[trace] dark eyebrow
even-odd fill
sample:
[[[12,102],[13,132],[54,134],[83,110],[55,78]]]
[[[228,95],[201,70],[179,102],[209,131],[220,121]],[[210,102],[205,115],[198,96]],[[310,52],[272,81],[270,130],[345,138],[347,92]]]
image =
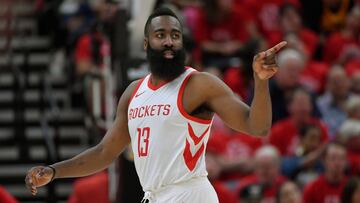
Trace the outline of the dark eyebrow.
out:
[[[154,32],[163,32],[166,30],[164,28],[161,28],[154,30]],[[182,32],[178,29],[174,28],[170,31],[173,32],[177,32],[181,33]]]
[[[181,33],[181,31],[177,29],[172,29],[172,32],[176,32]]]
[[[153,31],[156,32],[164,32],[166,30],[162,28],[160,28]]]

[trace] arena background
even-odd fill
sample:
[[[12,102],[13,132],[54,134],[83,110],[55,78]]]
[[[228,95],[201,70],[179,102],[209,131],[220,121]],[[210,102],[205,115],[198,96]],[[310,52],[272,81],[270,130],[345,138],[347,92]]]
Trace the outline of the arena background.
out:
[[[53,203],[105,203],[109,202],[126,203],[140,202],[143,194],[133,165],[131,150],[127,149],[109,169],[89,178],[56,180],[40,190],[36,196],[32,196],[25,188],[24,179],[27,170],[36,165],[45,165],[71,157],[98,143],[112,122],[118,98],[130,82],[148,74],[145,52],[143,50],[143,30],[146,19],[153,9],[162,6],[167,6],[177,13],[184,27],[184,43],[187,53],[187,64],[201,71],[207,71],[221,78],[247,103],[251,102],[252,78],[251,60],[254,54],[283,40],[288,40],[288,47],[277,58],[280,68],[278,77],[271,80],[270,86],[274,116],[272,133],[264,139],[254,138],[231,131],[215,118],[214,127],[207,151],[209,176],[219,195],[220,203],[231,203],[246,202],[253,198],[254,202],[275,202],[280,185],[274,178],[270,193],[263,192],[263,183],[253,180],[246,184],[253,172],[261,169],[262,165],[255,163],[255,154],[264,146],[271,144],[278,150],[281,162],[277,163],[274,174],[293,181],[298,184],[300,199],[306,186],[324,172],[323,153],[328,142],[340,143],[347,152],[344,177],[353,178],[360,175],[360,1],[349,0],[157,0],[0,0],[0,203],[22,202]],[[319,137],[306,145],[303,138],[311,126],[319,130]],[[334,202],[338,202],[343,191],[344,182],[337,194],[332,196]],[[311,163],[305,166],[289,161],[311,159]],[[262,150],[263,155],[272,155],[271,150]],[[261,190],[254,190],[260,186]]]

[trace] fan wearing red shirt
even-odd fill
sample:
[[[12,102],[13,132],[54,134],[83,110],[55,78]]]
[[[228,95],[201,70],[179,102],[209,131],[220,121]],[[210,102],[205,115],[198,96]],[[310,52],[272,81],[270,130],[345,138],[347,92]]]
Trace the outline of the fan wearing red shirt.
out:
[[[109,196],[109,191],[108,187],[109,187],[108,173],[106,172],[102,172],[95,175],[88,177],[82,178],[78,180],[74,183],[74,188],[73,192],[69,198],[68,203],[110,203]]]
[[[0,186],[0,203],[18,203],[18,201],[10,194],[5,190],[6,189]]]
[[[110,45],[106,38],[104,34],[95,28],[89,32],[80,37],[77,43],[75,53],[75,60],[74,81],[72,93],[72,100],[74,105],[81,106],[86,102],[86,96],[85,91],[93,92],[85,89],[84,82],[87,75],[96,74],[94,75],[102,76],[106,69],[111,68],[109,63],[110,59]],[[105,93],[105,83],[103,79],[100,82],[101,97],[102,103],[104,103]],[[106,108],[104,104],[102,107],[102,113],[104,113]],[[88,96],[91,97],[91,95]]]
[[[268,145],[269,146],[264,146],[257,150],[255,154],[255,167],[254,174],[243,178],[240,182],[238,186],[238,190],[239,192],[248,186],[252,184],[258,184],[262,185],[263,189],[263,203],[275,203],[276,199],[276,196],[281,185],[286,181],[285,177],[281,176],[280,171],[280,155],[278,151],[275,147]]]
[[[295,154],[296,146],[298,146],[299,140],[299,129],[307,124],[311,124],[319,126],[321,131],[321,143],[327,142],[328,138],[327,130],[325,126],[319,119],[312,117],[313,106],[311,102],[311,98],[309,93],[302,89],[296,89],[292,95],[288,104],[288,109],[290,116],[274,124],[272,128],[270,133],[269,140],[270,144],[274,145],[280,152],[282,156],[291,156]]]
[[[100,68],[104,68],[104,61],[106,57],[110,57],[110,45],[103,34],[98,31],[94,31],[85,34],[81,36],[76,46],[75,54],[76,72],[78,76],[88,73]]]
[[[280,29],[267,36],[270,47],[272,44],[276,44],[284,39],[288,39],[290,43],[289,45],[298,48],[310,58],[314,55],[319,42],[319,38],[314,32],[307,28],[302,26],[302,21],[301,16],[297,7],[293,4],[288,3],[281,6],[279,11],[280,15],[279,23],[280,25]],[[296,45],[291,45],[292,43],[296,43]],[[296,40],[291,39],[296,37]]]
[[[217,154],[220,158],[219,163],[222,167],[222,172],[219,178],[223,181],[233,181],[240,180],[244,176],[249,174],[253,169],[254,162],[253,158],[255,151],[263,145],[264,139],[262,138],[250,136],[243,133],[239,133],[234,131],[225,125],[222,121],[218,122],[218,118],[215,116],[214,122],[214,126],[212,129],[212,133],[209,139],[208,144],[208,150],[210,150]]]
[[[330,143],[327,147],[324,154],[324,160],[325,170],[324,175],[320,176],[314,181],[310,183],[306,186],[304,190],[303,199],[304,203],[340,203],[340,196],[343,189],[347,181],[347,178],[344,174],[345,169],[347,164],[346,153],[346,149],[341,145],[334,143]]]
[[[210,146],[208,145],[206,156],[206,167],[208,174],[209,179],[215,190],[218,196],[219,200],[219,202],[224,203],[237,203],[237,201],[236,194],[227,187],[224,182],[223,182],[219,180],[219,176],[222,170],[222,167],[219,161],[221,159],[219,155],[217,153],[217,148],[212,145]]]
[[[360,44],[359,40],[360,32],[360,7],[354,7],[348,15],[347,18],[345,28],[340,31],[341,32],[336,32],[330,35],[325,45],[324,50],[324,59],[327,63],[331,64],[336,63],[340,63],[344,65],[354,57],[359,57],[360,51]]]
[[[280,8],[282,5],[290,3],[296,6],[301,6],[300,2],[297,0],[262,0],[260,4],[258,0],[248,0],[247,3],[247,7],[249,8],[250,12],[257,16],[255,16],[255,17],[257,24],[258,27],[263,36],[268,36],[275,32],[276,32],[280,31],[279,18],[279,14]]]
[[[194,31],[194,36],[197,44],[198,44],[201,51],[201,59],[205,67],[216,67],[222,69],[228,68],[231,63],[231,58],[238,56],[238,53],[244,44],[249,38],[249,35],[246,29],[246,25],[251,19],[250,15],[246,13],[246,10],[240,10],[235,7],[232,0],[204,0],[204,6],[198,11],[199,13]]]

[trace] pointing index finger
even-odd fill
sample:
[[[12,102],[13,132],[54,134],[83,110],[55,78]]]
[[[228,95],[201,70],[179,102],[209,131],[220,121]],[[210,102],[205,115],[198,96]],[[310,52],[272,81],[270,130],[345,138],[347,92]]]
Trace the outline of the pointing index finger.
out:
[[[283,41],[281,42],[269,49],[265,51],[265,53],[266,57],[270,55],[274,54],[280,50],[285,46],[286,46],[287,42],[285,41]]]

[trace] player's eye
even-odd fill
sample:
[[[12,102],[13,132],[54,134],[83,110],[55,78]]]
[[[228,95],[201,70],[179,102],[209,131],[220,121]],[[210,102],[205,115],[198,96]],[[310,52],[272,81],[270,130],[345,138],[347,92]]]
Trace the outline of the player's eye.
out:
[[[176,33],[174,33],[170,36],[172,36],[172,39],[179,39],[180,38],[180,34]]]
[[[158,33],[157,32],[156,37],[161,39],[162,37],[163,39],[164,35],[163,33]]]

